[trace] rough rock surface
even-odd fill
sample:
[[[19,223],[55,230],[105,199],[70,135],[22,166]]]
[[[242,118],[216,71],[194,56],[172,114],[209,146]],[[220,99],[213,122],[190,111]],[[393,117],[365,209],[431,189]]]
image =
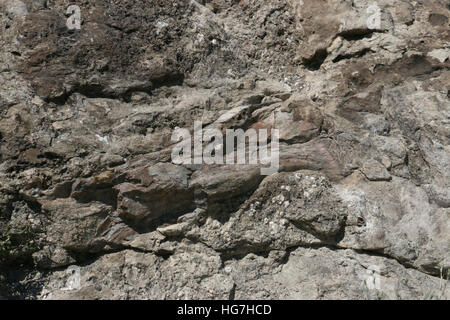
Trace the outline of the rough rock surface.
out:
[[[445,0],[314,1],[310,0],[136,0],[132,1],[0,0],[0,233],[0,297],[34,299],[450,299],[450,82],[450,4]],[[171,162],[172,133],[175,128],[193,128],[195,120],[219,129],[267,128],[280,130],[280,172],[262,177],[259,165],[177,165]],[[66,7],[75,4],[81,6],[81,30],[68,30]],[[371,20],[378,7],[380,15],[378,26]]]

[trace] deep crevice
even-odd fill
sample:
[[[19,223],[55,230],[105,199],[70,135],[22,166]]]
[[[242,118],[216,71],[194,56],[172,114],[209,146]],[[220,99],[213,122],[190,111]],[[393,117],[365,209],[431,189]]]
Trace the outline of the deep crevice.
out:
[[[303,64],[307,69],[311,71],[315,71],[319,70],[321,66],[324,62],[328,56],[328,53],[326,48],[322,48],[317,50],[312,57],[308,58],[309,59],[304,59]]]
[[[331,61],[334,63],[336,63],[342,60],[355,58],[359,58],[364,56],[369,53],[373,53],[374,51],[369,48],[364,48],[364,49],[354,53],[347,54],[341,55],[339,55]]]
[[[385,33],[381,30],[364,28],[356,28],[358,29],[353,29],[347,30],[337,34],[337,37],[341,37],[348,41],[357,41],[365,39],[370,39],[373,35],[375,33]]]

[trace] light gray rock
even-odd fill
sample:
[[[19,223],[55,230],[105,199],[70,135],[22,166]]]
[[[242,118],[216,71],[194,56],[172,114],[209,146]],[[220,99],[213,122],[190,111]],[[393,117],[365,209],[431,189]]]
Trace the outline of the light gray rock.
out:
[[[362,168],[362,173],[366,176],[368,180],[373,181],[389,181],[391,178],[391,176],[384,165],[379,162],[375,160],[370,160],[366,162],[365,162]]]
[[[67,1],[0,0],[0,263],[0,296],[9,298],[46,299],[448,299],[450,259],[450,123],[448,37],[449,10],[445,1],[366,1],[360,0],[290,1],[171,1],[159,0],[112,1],[100,0],[81,5],[81,30],[67,30]],[[271,140],[279,129],[280,171],[270,176],[261,175],[261,165],[174,164],[171,160],[173,130],[177,128],[192,131],[199,120],[206,129],[267,129]]]

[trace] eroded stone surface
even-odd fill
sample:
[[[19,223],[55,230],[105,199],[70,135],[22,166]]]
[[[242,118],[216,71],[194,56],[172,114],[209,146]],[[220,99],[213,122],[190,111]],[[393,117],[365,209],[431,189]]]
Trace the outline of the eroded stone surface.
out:
[[[450,264],[450,110],[449,7],[445,1],[378,1],[376,6],[370,1],[227,0],[223,1],[98,1],[81,4],[81,30],[67,30],[67,1],[0,0],[0,265],[0,296],[36,299],[301,299],[449,299],[448,280]],[[215,129],[255,129],[280,130],[280,171],[270,176],[261,176],[261,165],[178,165],[171,163],[172,133],[175,128],[193,129],[195,120]],[[372,15],[379,10],[379,25]]]

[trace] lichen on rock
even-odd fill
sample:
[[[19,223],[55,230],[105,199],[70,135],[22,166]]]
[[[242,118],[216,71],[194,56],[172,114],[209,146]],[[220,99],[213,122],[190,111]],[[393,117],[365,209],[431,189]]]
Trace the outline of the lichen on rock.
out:
[[[445,1],[378,1],[352,0],[338,1],[257,0],[191,1],[172,0],[94,1],[80,3],[80,29],[67,27],[69,1],[0,0],[0,243],[0,297],[34,299],[449,299],[450,241],[450,10]],[[182,127],[192,132],[196,122],[225,135],[227,130],[264,130],[272,140],[279,131],[279,171],[269,176],[261,175],[261,164],[172,163],[173,131]]]

